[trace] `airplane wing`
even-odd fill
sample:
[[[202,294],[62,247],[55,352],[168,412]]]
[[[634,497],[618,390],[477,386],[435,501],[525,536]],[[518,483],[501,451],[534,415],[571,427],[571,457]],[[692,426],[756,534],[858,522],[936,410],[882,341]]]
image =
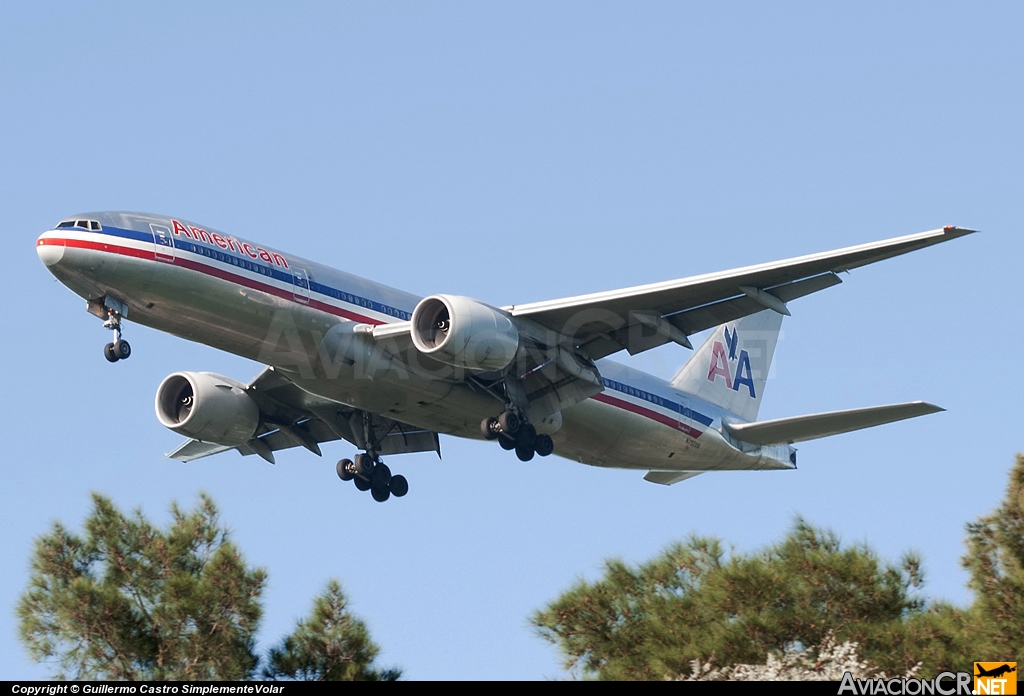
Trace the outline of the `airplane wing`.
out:
[[[593,361],[624,349],[634,354],[672,342],[691,348],[688,335],[767,309],[789,314],[786,302],[840,283],[839,273],[969,234],[974,230],[947,227],[936,230],[782,261],[648,285],[501,308],[515,319],[522,341],[516,355],[514,380],[503,374],[457,374],[454,378],[504,400],[511,385],[520,393],[517,402],[530,405],[531,417],[539,418],[560,411],[603,390],[601,376]],[[357,329],[371,335],[379,347],[401,361],[414,352],[410,321],[376,325],[360,325]]]
[[[302,446],[321,457],[320,443],[343,439],[364,450],[375,444],[375,451],[383,455],[435,450],[440,458],[440,445],[437,433],[317,397],[305,392],[269,366],[246,387],[246,391],[256,402],[260,411],[260,424],[256,436],[243,446],[230,447],[188,439],[166,457],[186,462],[233,449],[246,456],[255,454],[274,464],[274,451]]]
[[[836,274],[970,234],[973,230],[948,226],[937,230],[759,265],[676,280],[555,300],[518,305],[506,308],[514,317],[527,319],[571,339],[573,345],[591,360],[625,349],[634,354],[672,341],[691,348],[687,336],[768,308],[787,314],[786,302],[840,283]]]

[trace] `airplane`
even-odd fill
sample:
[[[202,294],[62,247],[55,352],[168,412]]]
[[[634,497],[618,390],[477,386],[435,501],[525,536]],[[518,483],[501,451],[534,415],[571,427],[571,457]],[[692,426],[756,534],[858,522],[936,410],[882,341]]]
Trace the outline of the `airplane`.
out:
[[[990,677],[997,678],[1016,671],[1016,666],[1010,667],[1012,666],[1008,663],[1003,664],[990,670],[987,670],[975,662],[976,672],[975,677]]]
[[[408,493],[408,479],[392,472],[382,457],[404,453],[440,451],[439,434],[495,441],[523,461],[555,454],[585,464],[645,471],[645,480],[668,486],[708,471],[796,469],[796,443],[933,413],[944,409],[921,401],[761,421],[756,420],[782,320],[793,300],[841,283],[840,273],[969,234],[974,230],[950,226],[907,236],[733,270],[581,296],[500,307],[462,296],[442,294],[420,297],[179,218],[115,210],[70,216],[37,238],[37,254],[57,280],[87,301],[86,306],[114,335],[102,352],[111,363],[129,358],[132,350],[123,333],[128,320],[260,362],[266,367],[248,384],[209,372],[175,372],[162,381],[154,398],[158,422],[188,439],[166,456],[184,462],[230,450],[274,462],[274,451],[301,446],[320,456],[322,443],[345,440],[361,451],[336,463],[336,474],[380,502]],[[668,382],[607,359],[621,350],[633,355],[671,343],[693,349],[689,336],[710,329],[712,333]]]

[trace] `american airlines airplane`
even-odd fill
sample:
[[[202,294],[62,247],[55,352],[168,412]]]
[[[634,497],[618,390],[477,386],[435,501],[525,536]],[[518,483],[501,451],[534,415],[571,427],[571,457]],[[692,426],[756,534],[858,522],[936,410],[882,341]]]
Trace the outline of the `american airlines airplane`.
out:
[[[345,439],[361,452],[336,464],[337,475],[382,502],[408,493],[408,479],[390,471],[382,456],[440,450],[438,434],[492,440],[524,461],[554,453],[589,465],[642,470],[647,481],[670,485],[708,471],[796,468],[795,443],[942,411],[922,401],[762,421],[756,419],[781,325],[790,301],[841,283],[838,273],[970,234],[972,230],[950,227],[824,253],[677,280],[536,303],[496,307],[468,297],[440,294],[422,298],[178,218],[127,212],[101,212],[71,216],[37,238],[37,253],[50,272],[80,297],[114,335],[103,351],[110,363],[129,358],[132,351],[123,334],[126,319],[268,365],[248,385],[210,372],[175,372],[161,382],[155,397],[158,422],[189,438],[168,456],[185,462],[232,449],[274,463],[274,451],[301,446],[321,456],[320,443]],[[671,342],[693,349],[688,336],[712,328],[713,332],[669,382],[605,359],[623,349],[633,355]]]

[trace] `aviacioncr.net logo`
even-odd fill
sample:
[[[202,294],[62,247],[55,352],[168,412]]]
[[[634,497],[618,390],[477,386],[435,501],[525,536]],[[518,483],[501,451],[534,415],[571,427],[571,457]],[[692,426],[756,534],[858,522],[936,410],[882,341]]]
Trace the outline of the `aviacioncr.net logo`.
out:
[[[1017,662],[974,662],[974,683],[973,694],[986,696],[991,694],[1008,695],[1017,693]]]
[[[942,672],[933,679],[907,678],[870,678],[860,679],[854,678],[850,672],[845,672],[837,694],[852,694],[856,696],[868,695],[905,696],[966,696],[972,693],[972,675],[967,672]]]

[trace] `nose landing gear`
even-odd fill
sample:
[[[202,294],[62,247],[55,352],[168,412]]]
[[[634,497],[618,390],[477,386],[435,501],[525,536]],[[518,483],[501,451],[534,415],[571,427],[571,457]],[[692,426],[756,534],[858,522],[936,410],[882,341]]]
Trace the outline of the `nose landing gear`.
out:
[[[122,338],[122,320],[127,314],[127,307],[122,303],[109,297],[105,297],[101,301],[90,301],[88,307],[89,312],[105,318],[103,327],[114,331],[114,341],[105,345],[103,351],[104,357],[111,363],[126,359],[131,355],[132,350],[130,344]]]
[[[105,358],[110,362],[115,362],[119,360],[126,359],[131,356],[131,346],[126,340],[118,339],[113,342],[106,344],[103,351]]]

